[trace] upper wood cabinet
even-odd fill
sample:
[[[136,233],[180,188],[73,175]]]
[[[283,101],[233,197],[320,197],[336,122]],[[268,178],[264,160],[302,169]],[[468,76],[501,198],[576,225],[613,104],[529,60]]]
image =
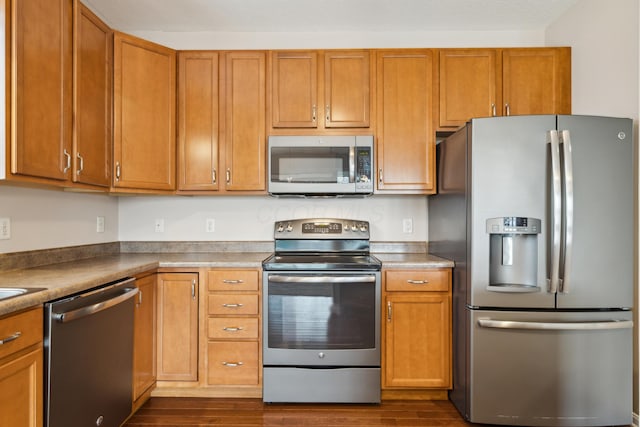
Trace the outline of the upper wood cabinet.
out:
[[[224,53],[224,63],[221,69],[222,112],[224,119],[222,120],[220,137],[221,145],[221,156],[224,160],[225,191],[266,191],[266,132],[265,119],[266,97],[266,52],[239,51]]]
[[[435,131],[432,124],[433,80],[434,61],[432,50],[383,50],[377,52],[377,118],[376,122],[378,179],[377,192],[428,194],[435,191]]]
[[[58,181],[59,186],[71,175],[72,145],[72,37],[73,0],[21,0],[5,2],[10,22],[6,22],[5,28],[10,29],[10,56],[4,55],[12,61],[6,68],[5,74],[10,77],[10,114],[6,126],[9,130],[5,169],[6,178],[11,179],[18,176],[34,178],[35,182]]]
[[[371,107],[374,84],[374,72],[370,50],[341,50],[337,51],[271,51],[270,66],[271,98],[271,128],[307,128],[319,130],[325,129],[362,128],[370,128]]]
[[[178,190],[201,190],[218,191],[220,178],[225,176],[220,174],[219,157],[219,54],[215,52],[178,52],[178,162]]]
[[[444,130],[461,126],[470,118],[481,117],[533,114],[571,114],[571,69],[570,48],[555,48],[474,49],[444,49],[439,52],[439,104],[437,124],[438,128]]]
[[[113,74],[112,53],[113,34],[110,28],[83,5],[76,0],[75,6],[74,81],[75,90],[74,95],[73,170],[72,177],[73,182],[109,188],[111,181],[112,119],[112,78]]]
[[[114,36],[114,134],[113,151],[114,155],[113,190],[175,190],[175,158],[176,136],[175,128],[176,82],[176,51],[129,35],[116,32]]]

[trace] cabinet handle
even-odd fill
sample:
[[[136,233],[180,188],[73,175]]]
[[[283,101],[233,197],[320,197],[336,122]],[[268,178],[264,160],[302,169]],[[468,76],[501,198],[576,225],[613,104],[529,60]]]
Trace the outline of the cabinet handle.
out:
[[[312,121],[315,123],[317,120],[317,106],[314,104],[312,107]]]
[[[223,331],[234,332],[238,332],[244,330],[244,328],[242,327],[223,327],[222,329]]]
[[[239,284],[243,284],[244,282],[243,280],[239,279],[223,279],[223,283],[233,285]]]
[[[495,103],[492,103],[491,106],[491,114],[494,118],[496,115],[496,107]]]
[[[8,343],[17,339],[23,334],[19,331],[7,337],[0,340],[0,345],[2,345]]]
[[[116,162],[115,175],[116,181],[119,181],[121,176],[121,167],[119,162]]]
[[[77,171],[76,172],[77,175],[80,175],[84,168],[84,162],[83,157],[79,154],[81,153],[77,153],[77,158],[79,161],[79,167]]]
[[[217,182],[217,172],[215,168],[213,168],[212,171],[212,184],[216,184]]]
[[[63,151],[63,154],[66,158],[66,166],[63,170],[63,173],[66,173],[71,167],[71,157],[70,152],[69,154],[65,148]]]
[[[383,182],[383,169],[381,168],[380,167],[378,175],[379,183],[382,184]]]
[[[222,365],[229,367],[238,367],[243,365],[244,363],[240,361],[236,362],[222,362]]]
[[[329,122],[330,122],[330,106],[328,105],[327,104],[325,109],[326,113],[326,121]]]
[[[227,169],[226,172],[226,183],[229,184],[231,180],[231,173],[230,169]]]
[[[138,306],[142,305],[143,300],[142,293],[144,293],[140,290],[139,289],[138,296],[138,304],[137,304]]]
[[[390,321],[392,320],[392,305],[391,301],[388,301],[387,304],[387,320]]]
[[[407,283],[414,285],[422,285],[427,284],[430,282],[427,280],[417,280],[409,279],[408,278]]]
[[[196,283],[195,279],[192,280],[191,289],[192,299],[196,300]]]
[[[244,306],[245,305],[241,303],[237,303],[229,304],[225,303],[221,305],[226,308],[240,308]]]
[[[505,106],[506,116],[510,116],[510,107],[509,103],[506,103]]]

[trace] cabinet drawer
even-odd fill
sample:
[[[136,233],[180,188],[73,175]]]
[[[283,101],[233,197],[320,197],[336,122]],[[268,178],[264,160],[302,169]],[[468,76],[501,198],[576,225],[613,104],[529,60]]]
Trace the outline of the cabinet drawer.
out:
[[[208,384],[213,385],[255,385],[259,384],[259,351],[258,342],[210,342],[208,345],[208,357],[207,380]]]
[[[210,270],[207,277],[208,289],[211,291],[257,291],[259,286],[259,275],[257,270]]]
[[[208,300],[208,313],[211,315],[254,315],[258,314],[258,295],[252,294],[210,294]]]
[[[236,317],[224,317],[222,318],[208,318],[208,339],[258,339],[258,318]]]
[[[450,269],[440,269],[436,270],[399,270],[395,271],[389,270],[385,272],[385,285],[387,291],[448,291],[450,284]]]
[[[3,340],[3,344],[0,344],[0,359],[37,343],[43,341],[43,310],[41,307],[35,309],[29,310],[0,319],[0,340]]]

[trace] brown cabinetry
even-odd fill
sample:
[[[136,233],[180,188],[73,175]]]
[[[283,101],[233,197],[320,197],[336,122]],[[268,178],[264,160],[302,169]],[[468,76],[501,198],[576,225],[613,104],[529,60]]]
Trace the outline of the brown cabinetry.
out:
[[[198,380],[198,273],[158,273],[157,304],[157,381],[177,381],[194,382]]]
[[[36,308],[0,319],[0,384],[0,425],[8,426],[41,427],[43,423],[43,315],[42,308]]]
[[[390,397],[399,390],[428,390],[444,391],[452,386],[451,367],[451,269],[425,269],[423,270],[387,270],[383,272],[384,288],[384,296],[383,331],[384,335],[382,387]]]
[[[247,397],[259,397],[261,392],[260,309],[260,273],[258,269],[217,269],[208,271],[207,276],[208,301],[207,308],[207,386],[231,386],[239,390],[235,394]]]
[[[75,27],[74,72],[74,108],[73,157],[72,182],[102,187],[109,187],[111,174],[112,126],[112,47],[113,39],[111,29],[82,4],[75,0]]]
[[[6,178],[61,185],[70,178],[72,154],[72,38],[73,0],[22,0],[6,2],[7,15],[10,19],[5,28],[11,30],[8,34],[10,45],[8,55],[11,63],[7,65],[5,73],[11,78],[8,122],[6,128],[11,130],[6,136],[10,142],[6,147]]]
[[[533,114],[571,114],[571,70],[570,47],[553,48],[472,49],[445,49],[439,51],[439,105],[437,125],[439,129],[444,130],[461,126],[470,118],[481,117]]]
[[[382,50],[377,52],[377,89],[376,96],[378,101],[377,112],[377,148],[378,181],[377,192],[428,194],[435,192],[435,133],[432,123],[433,81],[433,52],[429,50]]]
[[[139,407],[146,399],[156,381],[156,292],[157,274],[148,274],[136,279],[136,284],[139,290],[135,306],[134,319],[134,350],[133,361],[134,365],[133,380],[133,394],[134,408]]]
[[[115,192],[121,189],[132,190],[175,190],[175,99],[176,95],[175,77],[176,55],[174,50],[131,36],[116,32],[114,36],[114,137],[113,148],[114,158],[113,185]]]
[[[271,128],[308,128],[317,130],[339,128],[370,128],[371,102],[373,90],[374,73],[370,50],[341,50],[339,51],[271,51]]]

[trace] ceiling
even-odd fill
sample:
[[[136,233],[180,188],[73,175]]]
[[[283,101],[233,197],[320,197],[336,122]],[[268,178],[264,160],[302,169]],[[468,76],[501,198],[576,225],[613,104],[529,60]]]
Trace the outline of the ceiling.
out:
[[[213,32],[410,32],[421,31],[490,31],[543,30],[579,0],[82,0],[112,27],[120,31]]]

